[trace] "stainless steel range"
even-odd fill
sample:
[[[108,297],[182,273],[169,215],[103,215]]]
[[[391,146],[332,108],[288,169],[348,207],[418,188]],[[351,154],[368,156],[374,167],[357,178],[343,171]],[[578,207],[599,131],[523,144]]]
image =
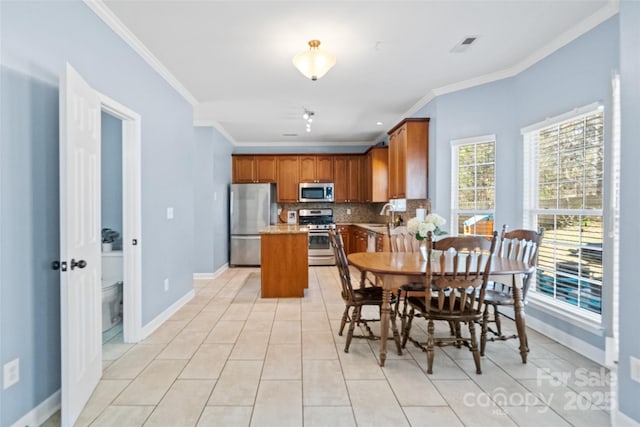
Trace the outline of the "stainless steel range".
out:
[[[300,209],[298,214],[299,218],[299,224],[308,226],[309,261],[309,265],[335,265],[335,258],[330,243],[328,230],[336,227],[333,221],[333,213],[332,209]]]

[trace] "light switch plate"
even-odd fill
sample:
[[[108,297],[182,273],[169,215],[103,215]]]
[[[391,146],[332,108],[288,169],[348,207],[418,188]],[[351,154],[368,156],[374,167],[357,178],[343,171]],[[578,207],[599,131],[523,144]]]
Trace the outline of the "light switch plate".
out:
[[[640,359],[632,356],[630,356],[630,375],[631,379],[635,381],[640,383]]]
[[[7,389],[13,385],[19,382],[20,377],[19,358],[18,358],[6,363],[3,367],[3,389]]]
[[[167,210],[167,219],[173,219],[174,217],[174,211],[173,207],[168,207]]]

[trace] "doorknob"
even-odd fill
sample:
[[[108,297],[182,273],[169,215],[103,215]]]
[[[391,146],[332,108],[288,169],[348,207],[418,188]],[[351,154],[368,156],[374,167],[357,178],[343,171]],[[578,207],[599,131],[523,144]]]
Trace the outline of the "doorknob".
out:
[[[76,260],[74,259],[72,259],[70,265],[71,270],[72,270],[77,267],[81,269],[86,267],[87,263],[85,260],[74,261]]]

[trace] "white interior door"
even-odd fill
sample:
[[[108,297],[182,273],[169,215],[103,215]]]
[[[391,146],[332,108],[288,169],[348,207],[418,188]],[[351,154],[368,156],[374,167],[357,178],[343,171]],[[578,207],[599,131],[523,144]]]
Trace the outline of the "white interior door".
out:
[[[101,310],[101,262],[100,247],[101,241],[100,140],[100,118],[101,108],[99,96],[68,63],[60,82],[60,181],[61,273],[61,386],[62,426],[72,426],[98,383],[102,373]]]

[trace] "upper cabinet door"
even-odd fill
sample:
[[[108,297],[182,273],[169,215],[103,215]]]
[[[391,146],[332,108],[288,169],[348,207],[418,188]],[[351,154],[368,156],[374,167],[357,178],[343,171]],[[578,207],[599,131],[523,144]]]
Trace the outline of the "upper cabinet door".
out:
[[[256,174],[254,156],[233,156],[232,169],[232,178],[233,183],[252,183],[256,181]]]
[[[300,165],[300,182],[333,182],[334,177],[333,170],[333,156],[329,155],[307,155],[299,157]]]
[[[277,177],[277,196],[278,202],[298,202],[298,192],[299,160],[298,156],[288,156],[278,156]]]
[[[277,181],[277,156],[249,155],[234,155],[232,158],[232,183],[271,183]]]
[[[299,182],[316,182],[316,155],[307,155],[305,156],[299,156],[299,171],[300,169],[299,178]]]
[[[266,183],[277,182],[277,162],[275,156],[256,156],[255,161],[257,173],[257,182]]]
[[[334,156],[334,202],[348,202],[348,177],[347,173],[348,167],[348,161],[347,163],[348,156]]]
[[[403,121],[389,132],[389,198],[421,199],[427,197],[428,161],[428,132],[429,118],[411,118]]]
[[[316,182],[334,182],[334,175],[333,166],[334,164],[333,160],[333,156],[327,155],[317,155],[316,158]]]

